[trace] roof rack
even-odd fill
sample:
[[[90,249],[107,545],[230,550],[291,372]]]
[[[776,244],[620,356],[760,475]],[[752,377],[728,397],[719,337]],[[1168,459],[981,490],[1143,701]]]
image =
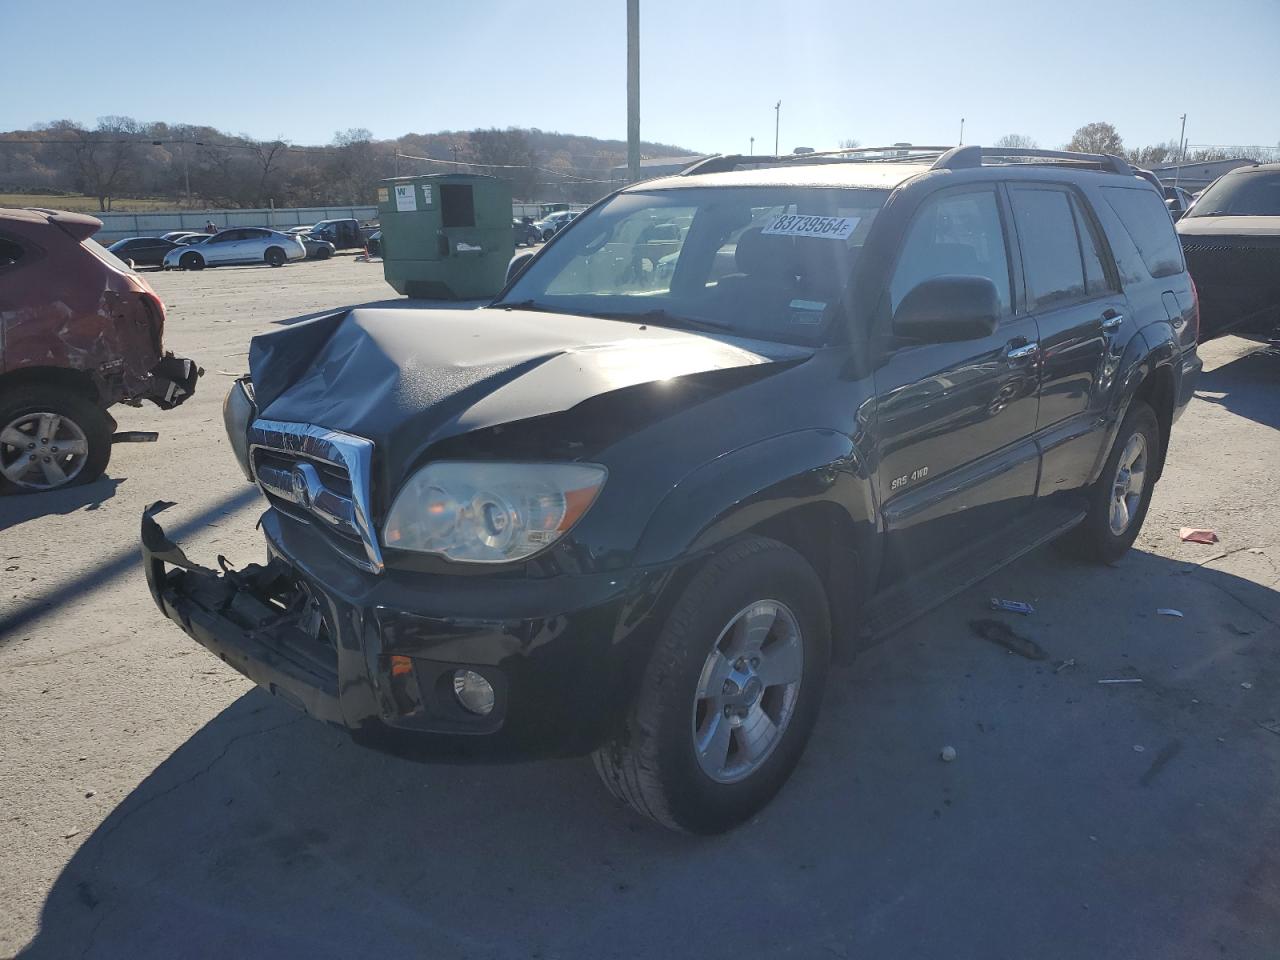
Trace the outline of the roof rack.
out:
[[[985,148],[974,145],[954,147],[939,157],[933,165],[934,170],[956,170],[982,167],[985,160],[1014,160],[1022,162],[1046,161],[1134,176],[1134,171],[1126,161],[1114,155],[1048,150],[1036,148]]]
[[[862,147],[789,155],[714,155],[693,163],[680,172],[681,176],[725,172],[750,167],[766,167],[796,163],[803,164],[815,164],[849,162],[922,162],[939,159],[954,148],[947,146],[919,146],[898,144],[878,147]]]
[[[919,163],[931,161],[933,170],[956,170],[976,168],[987,165],[986,161],[1032,163],[1043,162],[1135,176],[1135,170],[1123,159],[1115,155],[1048,150],[1036,148],[986,148],[976,145],[942,146],[891,145],[878,147],[864,147],[791,155],[714,155],[691,164],[680,171],[681,176],[726,172],[746,168],[774,167],[791,164],[860,163]]]

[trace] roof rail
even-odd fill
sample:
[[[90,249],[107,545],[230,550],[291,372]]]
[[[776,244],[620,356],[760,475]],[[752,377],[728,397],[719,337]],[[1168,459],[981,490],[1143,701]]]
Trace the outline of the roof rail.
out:
[[[1113,155],[1050,150],[1035,148],[985,148],[975,145],[953,147],[945,153],[933,164],[932,170],[958,170],[984,166],[984,160],[1008,160],[1019,159],[1032,162],[1041,160],[1074,165],[1127,175],[1134,175],[1134,171],[1124,159]]]
[[[679,175],[684,176],[699,174],[725,172],[747,167],[759,167],[792,164],[814,164],[848,162],[923,162],[943,156],[953,148],[946,146],[919,146],[898,144],[889,146],[848,148],[838,150],[776,156],[772,155],[714,155],[693,163],[681,170]]]

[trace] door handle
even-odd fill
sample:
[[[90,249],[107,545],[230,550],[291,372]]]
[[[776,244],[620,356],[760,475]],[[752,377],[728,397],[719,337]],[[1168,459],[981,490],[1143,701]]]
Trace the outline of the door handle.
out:
[[[1010,344],[1006,347],[1005,354],[1006,358],[1011,362],[1019,362],[1031,358],[1038,352],[1039,348],[1038,342],[1030,342],[1020,345]]]
[[[1118,329],[1122,324],[1124,319],[1123,315],[1113,309],[1109,308],[1103,312],[1101,319],[1101,326],[1102,330],[1110,332]]]

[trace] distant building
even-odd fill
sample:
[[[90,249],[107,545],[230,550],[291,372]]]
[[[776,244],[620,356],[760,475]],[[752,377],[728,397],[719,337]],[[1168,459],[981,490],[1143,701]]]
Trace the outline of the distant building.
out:
[[[1236,168],[1251,165],[1254,161],[1241,158],[1185,163],[1153,167],[1152,172],[1164,183],[1177,185],[1193,193],[1201,191],[1219,177]]]
[[[676,174],[691,164],[704,159],[702,154],[692,156],[649,158],[640,160],[640,178],[645,179]],[[615,181],[626,182],[628,178],[628,166],[624,164],[610,168],[610,179]]]

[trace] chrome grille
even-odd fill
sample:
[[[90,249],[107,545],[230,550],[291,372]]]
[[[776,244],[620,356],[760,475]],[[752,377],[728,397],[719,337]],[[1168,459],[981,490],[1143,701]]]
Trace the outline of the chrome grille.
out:
[[[384,565],[370,510],[371,467],[373,444],[368,440],[314,425],[257,419],[248,430],[250,458],[256,480],[275,507],[299,520],[315,522],[336,538],[340,553],[359,567],[380,574]]]

